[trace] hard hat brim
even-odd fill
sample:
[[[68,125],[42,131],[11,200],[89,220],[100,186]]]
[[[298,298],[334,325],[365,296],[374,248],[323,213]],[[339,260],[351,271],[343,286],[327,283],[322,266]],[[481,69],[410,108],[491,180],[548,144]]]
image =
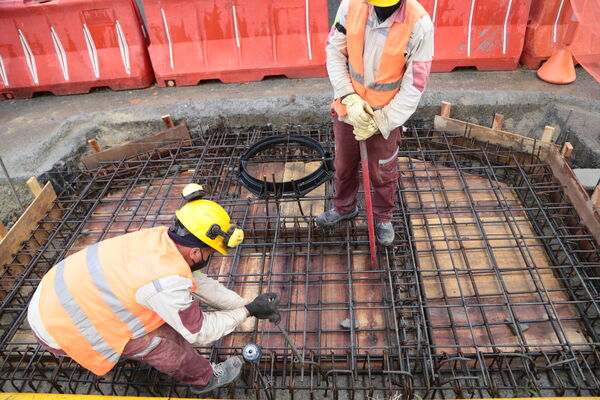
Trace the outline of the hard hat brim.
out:
[[[397,4],[401,0],[366,0],[368,3],[374,6],[379,7],[389,7]]]

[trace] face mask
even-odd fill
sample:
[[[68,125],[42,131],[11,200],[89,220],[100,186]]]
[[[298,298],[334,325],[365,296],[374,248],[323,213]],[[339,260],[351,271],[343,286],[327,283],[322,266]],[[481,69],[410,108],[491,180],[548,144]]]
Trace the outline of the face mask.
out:
[[[199,270],[205,267],[208,263],[210,259],[210,255],[207,259],[202,259],[199,261],[190,266],[192,272]]]

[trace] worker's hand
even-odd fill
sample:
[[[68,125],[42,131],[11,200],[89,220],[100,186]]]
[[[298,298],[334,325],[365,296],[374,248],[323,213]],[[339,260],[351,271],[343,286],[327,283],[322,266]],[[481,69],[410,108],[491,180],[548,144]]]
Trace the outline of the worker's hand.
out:
[[[380,132],[375,122],[371,122],[366,128],[354,128],[353,132],[357,141],[363,141]]]
[[[363,141],[380,132],[375,121],[373,118],[374,112],[368,103],[364,108],[366,113],[371,117],[371,121],[364,127],[355,127],[353,131],[356,141]]]
[[[254,316],[259,319],[268,319],[272,322],[277,324],[280,320],[280,316],[277,310],[280,299],[279,293],[266,293],[258,296],[250,303],[245,306],[251,316]]]
[[[372,110],[368,103],[363,100],[358,94],[351,94],[346,97],[342,100],[342,104],[346,105],[347,113],[350,124],[355,128],[364,129],[368,128],[371,123],[373,123]]]

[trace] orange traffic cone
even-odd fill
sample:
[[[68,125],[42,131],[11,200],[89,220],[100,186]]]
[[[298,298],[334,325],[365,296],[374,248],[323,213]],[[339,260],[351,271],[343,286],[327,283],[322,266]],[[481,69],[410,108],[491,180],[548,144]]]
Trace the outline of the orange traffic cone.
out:
[[[566,49],[555,50],[553,55],[538,69],[537,74],[538,77],[543,80],[555,84],[570,84],[576,80],[576,75],[575,68],[571,51]]]

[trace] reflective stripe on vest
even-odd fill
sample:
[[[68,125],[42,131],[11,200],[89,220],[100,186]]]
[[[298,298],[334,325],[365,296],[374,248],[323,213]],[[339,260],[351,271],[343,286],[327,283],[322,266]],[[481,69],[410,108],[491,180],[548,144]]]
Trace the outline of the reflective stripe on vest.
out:
[[[98,245],[97,243],[87,248],[86,260],[88,271],[96,287],[107,304],[111,309],[129,328],[133,335],[133,338],[138,338],[146,334],[146,330],[143,323],[137,317],[127,310],[113,292],[101,268],[98,256]]]
[[[112,363],[116,363],[119,359],[120,355],[104,341],[99,333],[76,302],[68,288],[64,278],[64,272],[65,264],[62,260],[57,266],[55,278],[55,288],[58,299],[81,334],[94,350],[99,353]]]
[[[355,91],[374,108],[379,108],[388,104],[400,89],[406,66],[405,54],[411,34],[417,21],[428,13],[416,0],[405,0],[404,6],[406,14],[404,22],[394,22],[389,29],[382,53],[379,68],[374,81],[365,86],[364,71],[364,49],[365,31],[369,14],[369,6],[362,0],[350,0],[348,15],[346,26],[349,70],[352,84]]]

